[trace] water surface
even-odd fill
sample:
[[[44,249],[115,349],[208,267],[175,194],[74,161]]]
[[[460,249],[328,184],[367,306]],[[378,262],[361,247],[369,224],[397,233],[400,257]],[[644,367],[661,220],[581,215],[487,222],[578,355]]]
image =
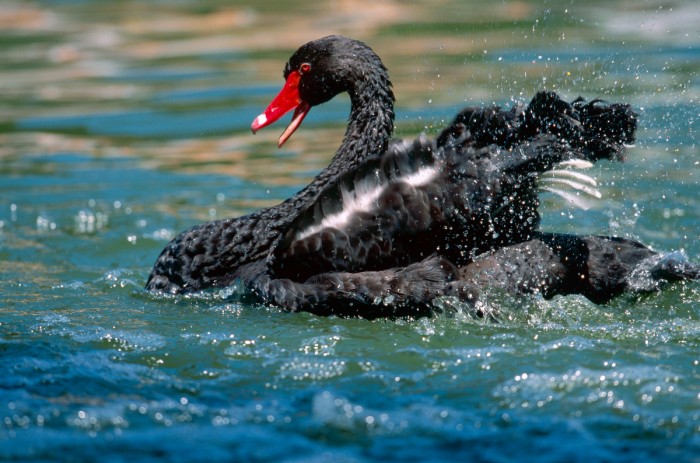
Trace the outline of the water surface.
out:
[[[205,460],[266,461],[513,461],[536,455],[540,461],[698,461],[700,443],[700,285],[679,283],[649,296],[625,296],[601,307],[579,297],[512,299],[493,289],[484,300],[503,314],[498,325],[461,314],[416,320],[370,321],[285,313],[262,305],[232,289],[180,298],[147,294],[142,288],[157,254],[176,233],[202,221],[244,214],[288,198],[327,163],[342,135],[348,108],[346,97],[315,109],[285,148],[277,151],[278,126],[251,136],[248,125],[280,87],[283,62],[300,43],[334,32],[365,39],[386,61],[398,99],[398,134],[435,133],[465,104],[504,104],[527,100],[539,88],[553,89],[572,99],[579,95],[629,102],[641,113],[639,139],[625,164],[601,163],[593,169],[606,198],[593,211],[572,210],[556,198],[544,197],[544,228],[551,231],[609,234],[636,238],[660,250],[683,249],[692,260],[700,261],[700,213],[697,138],[700,90],[700,14],[694,2],[505,2],[362,2],[220,2],[10,1],[0,6],[0,275],[0,459],[12,461],[178,461]]]

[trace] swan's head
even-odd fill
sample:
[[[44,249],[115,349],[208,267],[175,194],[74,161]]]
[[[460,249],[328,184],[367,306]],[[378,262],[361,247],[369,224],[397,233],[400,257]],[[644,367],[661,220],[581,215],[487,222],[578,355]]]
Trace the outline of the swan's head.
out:
[[[263,113],[254,120],[251,127],[253,133],[262,128],[275,122],[290,110],[295,109],[291,123],[279,138],[279,147],[283,144],[299,126],[312,107],[327,102],[341,92],[349,92],[353,97],[356,92],[359,82],[365,82],[379,74],[384,75],[385,85],[389,85],[386,70],[377,56],[368,46],[359,41],[340,36],[328,36],[308,43],[299,48],[290,58],[284,69],[285,85]]]

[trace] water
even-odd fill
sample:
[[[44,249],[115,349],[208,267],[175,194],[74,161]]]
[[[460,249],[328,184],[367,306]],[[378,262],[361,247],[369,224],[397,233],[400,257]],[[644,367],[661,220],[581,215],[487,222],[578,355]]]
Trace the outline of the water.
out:
[[[514,299],[492,290],[484,300],[504,313],[499,324],[458,315],[416,320],[370,321],[284,313],[227,290],[180,298],[148,294],[141,289],[159,251],[178,232],[198,222],[246,213],[287,198],[325,164],[339,141],[347,112],[346,98],[315,109],[283,151],[275,148],[276,128],[251,136],[246,127],[279,88],[282,63],[297,45],[335,30],[364,39],[386,58],[399,100],[399,134],[433,133],[463,105],[524,100],[544,86],[573,98],[579,95],[627,101],[641,109],[640,139],[625,164],[600,163],[595,169],[606,199],[590,212],[571,210],[555,198],[544,197],[544,228],[563,232],[615,234],[637,238],[661,250],[683,249],[693,261],[700,260],[697,123],[700,113],[698,12],[694,2],[572,5],[568,2],[469,4],[460,1],[400,8],[380,1],[352,9],[349,3],[295,2],[294,7],[273,4],[223,7],[215,2],[47,2],[5,2],[0,9],[0,108],[0,459],[14,461],[157,461],[225,460],[246,461],[511,461],[535,455],[542,461],[698,461],[700,443],[700,284],[678,284],[644,297],[624,296],[600,307],[579,297]]]

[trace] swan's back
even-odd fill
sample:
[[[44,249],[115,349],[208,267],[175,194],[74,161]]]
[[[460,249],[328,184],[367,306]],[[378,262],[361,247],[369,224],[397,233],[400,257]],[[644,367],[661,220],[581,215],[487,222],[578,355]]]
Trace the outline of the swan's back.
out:
[[[540,224],[537,178],[563,161],[573,160],[623,159],[624,145],[633,141],[636,117],[627,105],[604,105],[597,101],[586,104],[580,99],[570,105],[551,93],[539,93],[527,107],[518,106],[507,112],[497,108],[465,109],[434,141],[422,136],[411,142],[394,142],[381,158],[368,160],[356,169],[349,170],[327,185],[316,201],[301,212],[269,259],[272,274],[282,277],[303,280],[318,272],[377,270],[419,261],[434,253],[444,256],[456,265],[465,265],[480,253],[530,239]]]

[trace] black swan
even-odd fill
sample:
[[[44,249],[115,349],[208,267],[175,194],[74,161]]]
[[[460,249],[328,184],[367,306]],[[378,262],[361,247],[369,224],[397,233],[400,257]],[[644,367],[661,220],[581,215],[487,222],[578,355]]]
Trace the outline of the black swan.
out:
[[[175,294],[229,285],[238,280],[263,300],[291,310],[304,310],[322,314],[356,315],[368,317],[427,314],[432,310],[432,299],[451,294],[471,302],[478,296],[478,286],[493,281],[514,293],[541,292],[547,296],[577,292],[602,302],[631,287],[628,280],[640,262],[651,262],[658,254],[635,242],[611,238],[540,234],[537,182],[545,172],[554,172],[554,180],[585,192],[587,177],[569,173],[558,166],[606,159],[621,160],[624,144],[633,142],[637,116],[625,105],[578,101],[568,104],[552,93],[539,92],[528,106],[517,106],[509,111],[467,108],[433,141],[421,136],[411,143],[389,141],[393,128],[393,94],[385,67],[369,47],[358,41],[336,35],[306,43],[290,59],[284,71],[285,86],[263,114],[256,118],[251,128],[256,132],[294,108],[292,122],[279,139],[282,145],[298,127],[310,108],[346,91],[351,95],[351,112],[345,137],[333,160],[308,186],[280,205],[242,217],[206,223],[185,231],[168,244],[157,260],[145,288]],[[697,269],[678,258],[670,262],[649,263],[666,271],[650,272],[652,279],[697,278]],[[575,277],[592,280],[587,287],[573,285]],[[558,191],[571,199],[577,196]]]

